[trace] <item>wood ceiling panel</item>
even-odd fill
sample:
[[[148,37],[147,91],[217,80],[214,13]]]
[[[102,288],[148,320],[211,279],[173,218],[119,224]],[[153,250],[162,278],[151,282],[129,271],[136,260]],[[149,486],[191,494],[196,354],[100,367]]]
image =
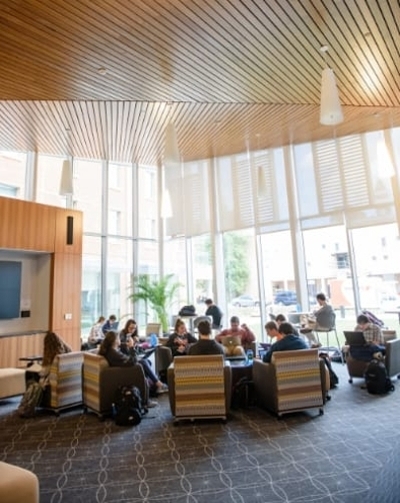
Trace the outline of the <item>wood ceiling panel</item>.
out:
[[[91,158],[108,158],[115,161],[159,164],[162,160],[165,127],[171,120],[176,127],[180,151],[184,160],[194,160],[216,155],[227,155],[255,148],[270,148],[289,143],[298,143],[399,125],[400,91],[399,2],[395,0],[300,0],[118,0],[66,2],[62,0],[4,0],[0,5],[0,149],[37,150],[52,154]],[[341,100],[344,106],[345,121],[334,129],[319,125],[320,82],[324,59],[319,47],[329,45],[326,61],[335,71]]]

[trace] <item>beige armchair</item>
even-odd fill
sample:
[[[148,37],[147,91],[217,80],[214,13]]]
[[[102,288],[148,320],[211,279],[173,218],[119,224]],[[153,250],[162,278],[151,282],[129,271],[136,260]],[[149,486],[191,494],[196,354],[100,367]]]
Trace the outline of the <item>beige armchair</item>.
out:
[[[230,407],[232,374],[230,364],[224,360],[223,355],[209,355],[205,356],[189,356],[175,357],[168,370],[169,399],[171,411],[176,421],[185,419],[208,418],[221,418],[226,421]]]
[[[260,360],[254,360],[253,367],[253,378],[258,405],[275,413],[280,417],[286,413],[314,408],[319,408],[319,414],[323,414],[323,407],[327,393],[326,386],[326,372],[324,362],[318,358],[318,349],[307,349],[303,350],[273,352],[271,363],[264,363]]]
[[[83,352],[71,352],[57,355],[54,359],[49,371],[49,385],[46,389],[40,406],[52,410],[58,414],[61,410],[82,404],[82,376]]]
[[[396,375],[400,376],[400,339],[390,339],[388,338],[385,343],[385,348],[386,352],[385,359],[385,365],[389,376],[392,377]],[[354,377],[359,378],[363,378],[364,374],[369,362],[358,360],[351,356],[349,350],[349,345],[345,347],[346,354],[346,361],[349,378],[349,383],[352,383]],[[390,334],[389,337],[394,334]]]
[[[86,410],[88,409],[94,412],[101,418],[106,415],[111,414],[116,391],[119,386],[130,385],[134,385],[138,387],[145,403],[148,401],[148,388],[142,367],[138,364],[130,367],[110,367],[106,359],[96,353],[90,352],[85,352],[83,360],[83,403]]]
[[[0,461],[0,501],[3,503],[39,503],[39,481],[37,476],[32,472],[26,469]]]

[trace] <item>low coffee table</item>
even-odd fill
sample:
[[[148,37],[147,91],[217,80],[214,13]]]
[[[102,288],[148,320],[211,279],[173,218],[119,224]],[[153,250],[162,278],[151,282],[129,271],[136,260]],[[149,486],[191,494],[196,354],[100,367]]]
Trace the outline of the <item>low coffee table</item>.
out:
[[[248,361],[247,358],[243,360],[230,360],[230,363],[232,371],[232,388],[241,378],[246,377],[251,380],[252,378],[253,360]]]

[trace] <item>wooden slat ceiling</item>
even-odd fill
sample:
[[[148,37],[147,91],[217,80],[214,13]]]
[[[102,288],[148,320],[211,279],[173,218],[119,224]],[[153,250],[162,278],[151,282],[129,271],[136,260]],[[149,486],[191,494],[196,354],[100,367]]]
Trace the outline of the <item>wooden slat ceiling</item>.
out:
[[[47,153],[89,158],[106,158],[121,162],[160,163],[163,155],[165,126],[171,121],[175,124],[180,152],[184,161],[231,154],[253,149],[324,139],[400,125],[400,8],[398,0],[73,0],[1,0],[0,8],[0,150],[36,150]],[[345,121],[335,128],[319,125],[320,74],[325,63],[320,47],[324,45],[329,46],[326,61],[335,70]]]

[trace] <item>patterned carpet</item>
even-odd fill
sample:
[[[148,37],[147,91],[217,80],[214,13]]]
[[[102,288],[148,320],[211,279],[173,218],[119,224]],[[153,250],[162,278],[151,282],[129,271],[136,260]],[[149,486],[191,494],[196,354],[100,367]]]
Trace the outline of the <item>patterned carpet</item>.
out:
[[[14,412],[20,399],[0,400],[0,459],[31,470],[39,476],[41,489],[41,503],[71,502],[100,503],[106,502],[187,503],[225,502],[244,503],[318,502],[323,503],[398,503],[400,499],[400,380],[395,392],[384,397],[375,397],[360,388],[361,380],[356,379],[353,385],[348,384],[345,366],[333,364],[340,378],[339,388],[332,391],[332,400],[326,404],[324,416],[317,416],[315,411],[286,415],[282,421],[257,408],[234,412],[226,425],[216,421],[188,423],[175,427],[169,410],[168,397],[162,396],[159,407],[152,410],[139,426],[131,428],[118,427],[110,420],[100,422],[95,415],[82,413],[79,409],[63,413],[59,418],[46,412],[33,419],[19,419]]]

